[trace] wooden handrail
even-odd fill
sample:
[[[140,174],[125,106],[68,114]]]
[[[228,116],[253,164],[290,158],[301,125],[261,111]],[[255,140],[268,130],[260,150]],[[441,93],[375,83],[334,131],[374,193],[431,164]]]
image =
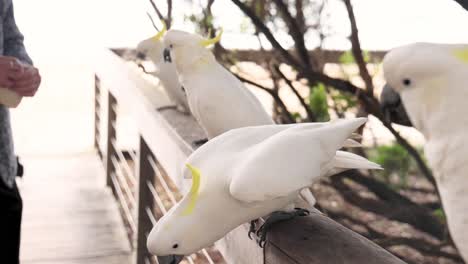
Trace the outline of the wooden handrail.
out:
[[[190,180],[181,178],[180,171],[186,159],[193,151],[191,144],[194,140],[204,138],[202,130],[192,117],[173,110],[156,111],[157,108],[171,104],[164,93],[155,81],[145,78],[136,65],[125,61],[109,50],[104,50],[96,55],[96,74],[99,78],[101,86],[109,91],[117,100],[118,104],[125,105],[135,120],[140,134],[140,149],[138,181],[139,190],[137,194],[138,200],[137,239],[137,263],[143,263],[141,254],[147,254],[144,244],[149,227],[148,217],[143,217],[153,205],[153,200],[148,201],[150,192],[147,188],[142,192],[146,185],[148,180],[159,180],[154,175],[154,170],[150,172],[151,165],[148,161],[145,153],[150,152],[183,194],[190,187]],[[358,234],[346,228],[316,211],[309,216],[297,219],[276,225],[269,234],[267,246],[263,250],[253,241],[247,237],[248,225],[242,225],[214,244],[228,263],[308,263],[355,263],[398,264],[403,262],[375,244]]]
[[[243,62],[253,62],[258,64],[262,64],[266,61],[269,61],[276,56],[278,56],[277,52],[273,50],[264,51],[258,50],[244,49],[246,50],[227,50],[227,53],[238,61]],[[326,63],[340,63],[340,57],[347,51],[333,50],[309,50],[309,56],[316,58],[321,62]],[[127,56],[130,58],[136,58],[136,52],[134,49],[124,48],[117,48],[112,50],[116,53],[123,56]],[[379,62],[383,60],[383,58],[387,52],[383,50],[379,51],[375,50],[376,51],[367,51],[373,61]],[[295,54],[295,51],[290,51],[291,54]]]

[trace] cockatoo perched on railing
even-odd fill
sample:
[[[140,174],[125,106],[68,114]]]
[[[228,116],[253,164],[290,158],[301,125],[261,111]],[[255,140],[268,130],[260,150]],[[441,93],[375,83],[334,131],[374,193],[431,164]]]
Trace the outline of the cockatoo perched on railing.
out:
[[[305,214],[305,210],[295,209],[294,203],[300,191],[308,187],[322,177],[349,169],[380,169],[380,166],[357,155],[339,150],[355,130],[366,122],[367,118],[355,118],[346,120],[339,120],[327,123],[307,123],[291,125],[273,125],[246,127],[232,130],[212,139],[192,153],[186,162],[188,166],[181,172],[184,177],[193,177],[192,187],[189,193],[156,223],[149,235],[147,244],[150,252],[157,256],[160,264],[178,264],[182,258],[212,244],[240,225],[247,222],[272,213],[263,226],[260,241],[264,241],[268,227],[274,222]]]
[[[161,31],[155,36],[142,41],[138,45],[136,50],[137,52],[137,56],[141,59],[149,58],[153,63],[156,70],[152,74],[156,76],[161,82],[169,97],[173,103],[175,103],[178,109],[185,113],[189,113],[189,108],[184,89],[178,80],[177,74],[174,63],[169,60],[164,60],[163,55],[164,45],[163,47],[162,38],[166,31],[166,25],[162,20],[163,27]]]
[[[176,30],[169,30],[164,38],[165,52],[165,61],[174,61],[181,84],[185,87],[190,108],[192,113],[203,128],[210,139],[234,128],[249,126],[274,124],[273,120],[265,110],[260,102],[244,85],[241,81],[219,63],[207,47],[219,41],[222,34],[222,30],[214,39],[206,39],[198,35]]]
[[[468,110],[467,106],[468,94],[468,45],[416,43],[392,50],[385,57],[383,63],[385,78],[387,82],[381,97],[383,108],[398,114],[393,117],[403,119],[406,114],[402,107],[406,108],[407,114],[413,126],[423,133],[427,142],[424,147],[425,155],[434,173],[452,238],[464,260],[468,263]]]
[[[164,38],[164,58],[166,62],[173,62],[177,70],[179,81],[185,88],[191,112],[207,134],[208,140],[232,129],[249,126],[268,125],[276,124],[253,93],[236,77],[219,63],[207,47],[220,41],[222,34],[222,29],[217,36],[211,39],[207,39],[198,35],[176,30],[169,30]],[[315,203],[315,199],[308,188],[302,191],[302,196],[312,207]]]

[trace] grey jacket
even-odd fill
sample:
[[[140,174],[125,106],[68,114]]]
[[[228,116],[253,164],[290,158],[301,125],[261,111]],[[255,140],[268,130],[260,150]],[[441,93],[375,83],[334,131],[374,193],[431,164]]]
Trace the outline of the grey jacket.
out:
[[[0,0],[0,55],[11,56],[15,57],[25,63],[32,64],[32,62],[25,49],[23,42],[24,37],[19,31],[15,22],[12,0]],[[0,179],[6,184],[11,187],[13,186],[15,179],[17,167],[16,158],[14,151],[9,110],[0,104]]]

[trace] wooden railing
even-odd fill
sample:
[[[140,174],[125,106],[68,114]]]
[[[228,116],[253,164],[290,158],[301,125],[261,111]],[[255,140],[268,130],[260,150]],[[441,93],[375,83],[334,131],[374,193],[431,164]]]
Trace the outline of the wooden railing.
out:
[[[279,54],[274,50],[227,50],[227,54],[237,59],[235,61],[244,62],[253,62],[258,64],[262,64],[266,61],[269,61]],[[318,59],[322,63],[341,63],[341,57],[346,51],[330,50],[309,50],[309,56]],[[366,51],[370,58],[371,58],[371,62],[381,62],[387,51],[381,50],[383,51]],[[121,48],[119,49],[114,49],[115,52],[120,55],[124,55],[132,58],[136,58],[136,49]],[[290,50],[288,53],[295,54],[295,50]]]
[[[205,137],[201,129],[192,117],[173,110],[156,111],[157,108],[171,104],[155,80],[145,77],[135,64],[126,62],[108,49],[97,54],[95,99],[95,146],[105,168],[108,185],[119,204],[123,220],[127,228],[130,241],[135,253],[135,264],[156,263],[156,259],[148,254],[146,247],[147,236],[152,227],[182,196],[190,188],[190,180],[182,179],[179,173],[187,157],[194,151],[190,142]],[[378,246],[314,210],[309,217],[304,217],[276,225],[269,234],[266,246],[263,250],[247,237],[248,225],[242,225],[214,244],[215,248],[205,249],[198,253],[187,257],[187,263],[272,263],[377,263],[382,264],[403,262]],[[127,110],[138,132],[138,144],[132,148],[123,150],[119,147],[118,136],[119,107],[123,106]]]

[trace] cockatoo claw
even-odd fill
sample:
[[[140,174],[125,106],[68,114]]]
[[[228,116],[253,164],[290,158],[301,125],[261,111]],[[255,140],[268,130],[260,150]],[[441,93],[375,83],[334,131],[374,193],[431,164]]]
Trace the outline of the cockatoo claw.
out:
[[[193,141],[192,143],[194,147],[199,147],[206,143],[207,141],[208,143],[208,139],[206,138],[202,139],[201,139]]]
[[[250,239],[252,240],[253,239],[252,234],[254,234],[256,231],[256,224],[257,220],[254,220],[250,221],[250,227],[248,233],[249,240]]]
[[[289,220],[293,219],[297,217],[302,217],[307,216],[311,213],[308,210],[300,208],[295,208],[295,210],[291,212],[279,211],[274,212],[270,214],[270,216],[266,219],[264,223],[256,232],[258,239],[257,241],[259,246],[263,249],[266,243],[267,234],[268,232],[275,223]],[[249,236],[250,238],[250,234],[249,232]]]
[[[310,213],[310,211],[306,209],[300,208],[294,208],[295,210],[295,214],[296,212],[297,216],[308,216]]]

